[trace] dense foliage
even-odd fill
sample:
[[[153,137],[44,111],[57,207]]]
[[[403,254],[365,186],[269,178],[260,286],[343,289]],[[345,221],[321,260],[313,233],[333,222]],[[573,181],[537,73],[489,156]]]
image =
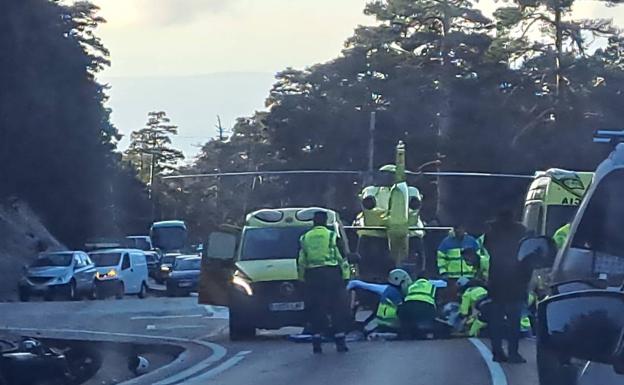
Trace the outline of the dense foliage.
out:
[[[300,70],[289,68],[279,73],[267,100],[268,111],[239,121],[230,140],[208,142],[189,172],[286,169],[339,169],[366,170],[368,159],[368,123],[371,110],[377,113],[374,165],[392,163],[395,143],[400,140],[407,142],[409,167],[414,168],[426,161],[441,159],[441,170],[462,170],[529,173],[552,166],[580,170],[593,169],[607,150],[591,143],[593,129],[621,127],[624,82],[622,34],[607,20],[571,20],[572,0],[524,1],[505,2],[491,21],[467,0],[379,0],[369,3],[364,11],[378,20],[374,26],[358,27],[337,59]],[[339,209],[349,218],[359,209],[355,197],[361,181],[343,177],[288,177],[255,179],[243,177],[186,181],[180,195],[187,197],[187,217],[193,221],[210,225],[227,219],[240,223],[244,209],[281,205],[323,205]],[[446,223],[461,220],[477,226],[504,206],[519,209],[527,182],[501,179],[492,180],[448,178],[437,181],[422,179],[412,181],[426,192],[425,214]],[[217,200],[217,192],[235,188],[236,196]]]
[[[97,16],[97,8],[88,2],[78,2],[70,6],[47,0],[9,0],[0,2],[0,131],[0,197],[16,196],[25,199],[42,214],[52,231],[69,246],[79,246],[88,236],[105,235],[146,227],[145,210],[149,210],[143,185],[134,177],[133,171],[121,167],[120,156],[115,150],[115,142],[120,137],[109,121],[109,111],[104,107],[106,87],[96,81],[95,74],[109,64],[109,54],[93,30],[104,20]]]

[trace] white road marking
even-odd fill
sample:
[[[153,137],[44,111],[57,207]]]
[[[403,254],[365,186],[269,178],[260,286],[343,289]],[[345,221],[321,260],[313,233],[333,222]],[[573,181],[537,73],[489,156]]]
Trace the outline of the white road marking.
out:
[[[492,354],[486,345],[477,338],[469,338],[469,341],[474,345],[481,355],[485,362],[488,368],[492,382],[492,385],[508,385],[507,379],[503,369],[499,363],[492,361]]]
[[[7,330],[17,332],[22,332],[61,333],[70,333],[97,336],[113,336],[131,338],[139,338],[163,341],[189,343],[195,343],[207,347],[213,351],[212,355],[200,362],[176,374],[158,382],[152,385],[171,385],[191,377],[204,370],[210,365],[221,360],[227,353],[227,349],[220,345],[205,341],[174,337],[169,337],[137,334],[96,331],[67,329],[47,329],[11,327],[5,326],[0,328],[2,330]],[[170,365],[178,361],[183,361],[187,359],[186,354],[183,353],[175,360]],[[134,380],[129,380],[118,385],[130,385],[136,382]],[[167,365],[151,373],[166,369]]]
[[[191,315],[177,315],[155,316],[134,316],[129,319],[134,320],[151,320],[170,319],[191,318],[199,318],[206,317],[206,315],[204,314],[193,314]]]
[[[204,385],[206,381],[216,376],[233,367],[242,361],[252,351],[241,351],[232,357],[206,372],[185,382],[185,385]]]
[[[167,325],[163,326],[151,325],[147,325],[145,330],[165,330],[184,329],[201,328],[205,328],[205,325]]]

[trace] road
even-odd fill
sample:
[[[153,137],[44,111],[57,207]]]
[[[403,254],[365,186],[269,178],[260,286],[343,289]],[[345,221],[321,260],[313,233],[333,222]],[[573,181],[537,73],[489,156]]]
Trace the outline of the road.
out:
[[[141,300],[134,298],[100,301],[7,303],[0,304],[0,329],[13,330],[24,334],[63,337],[183,344],[189,351],[168,369],[164,368],[146,380],[131,383],[187,384],[194,385],[210,383],[229,385],[249,384],[266,385],[293,383],[299,385],[331,383],[372,385],[405,381],[446,385],[536,385],[537,380],[534,362],[534,345],[532,341],[523,341],[523,354],[530,360],[529,364],[517,366],[492,364],[486,357],[489,352],[484,344],[477,340],[459,339],[436,341],[368,341],[350,343],[351,351],[347,354],[338,354],[330,344],[325,344],[325,353],[320,356],[313,356],[309,345],[286,341],[286,331],[270,332],[265,330],[253,341],[230,343],[227,338],[227,313],[225,309],[198,306],[195,298],[151,298]]]

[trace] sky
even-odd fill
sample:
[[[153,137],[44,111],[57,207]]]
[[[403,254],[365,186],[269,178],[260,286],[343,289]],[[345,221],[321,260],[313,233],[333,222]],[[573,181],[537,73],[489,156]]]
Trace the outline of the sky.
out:
[[[109,107],[113,109],[112,121],[125,137],[119,145],[120,149],[127,147],[129,133],[142,127],[150,110],[164,110],[179,128],[179,135],[173,142],[191,158],[198,152],[197,145],[206,141],[216,133],[216,115],[220,115],[224,126],[229,129],[234,124],[236,117],[249,116],[264,107],[264,101],[274,80],[275,73],[288,67],[301,68],[336,57],[340,52],[344,40],[351,35],[354,27],[371,21],[362,12],[366,0],[94,0],[107,23],[99,27],[97,34],[111,52],[112,66],[99,75],[100,80],[111,85]]]
[[[109,21],[99,27],[97,33],[111,53],[112,66],[99,75],[99,79],[110,86],[108,106],[112,108],[112,121],[125,137],[119,145],[120,150],[127,148],[129,133],[144,126],[149,111],[165,110],[173,122],[179,126],[179,135],[172,143],[184,151],[189,161],[198,151],[198,144],[205,142],[215,135],[216,116],[220,115],[225,128],[231,128],[237,117],[249,116],[264,107],[264,101],[273,82],[275,73],[288,67],[301,68],[332,59],[339,55],[343,43],[357,25],[374,23],[372,19],[362,13],[367,0],[91,0],[101,8],[100,14]],[[624,25],[624,8],[606,8],[595,1],[579,0],[575,17],[610,17],[620,25]],[[489,14],[495,6],[493,0],[479,2],[479,7]]]

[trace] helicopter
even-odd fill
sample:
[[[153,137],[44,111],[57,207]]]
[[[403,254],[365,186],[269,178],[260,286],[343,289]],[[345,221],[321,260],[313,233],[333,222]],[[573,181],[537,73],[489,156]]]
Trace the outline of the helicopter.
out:
[[[420,214],[423,196],[417,187],[408,185],[407,176],[460,177],[490,177],[534,179],[535,175],[481,173],[482,172],[426,172],[422,170],[433,164],[439,165],[439,161],[427,162],[415,171],[406,170],[406,148],[403,142],[399,140],[395,150],[395,163],[382,166],[379,170],[377,182],[363,188],[359,194],[361,211],[352,225],[343,227],[357,234],[357,251],[361,258],[358,264],[360,277],[374,281],[383,281],[390,270],[400,266],[413,273],[418,273],[425,268],[423,240],[427,232],[449,232],[452,226],[426,226]],[[363,178],[370,175],[370,171],[334,170],[284,170],[280,171],[260,171],[222,172],[202,174],[176,175],[166,176],[161,179],[172,180],[194,178],[208,178],[242,176],[252,177],[302,175],[351,175]]]

